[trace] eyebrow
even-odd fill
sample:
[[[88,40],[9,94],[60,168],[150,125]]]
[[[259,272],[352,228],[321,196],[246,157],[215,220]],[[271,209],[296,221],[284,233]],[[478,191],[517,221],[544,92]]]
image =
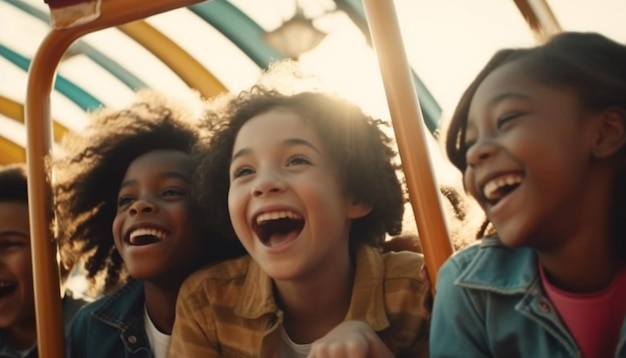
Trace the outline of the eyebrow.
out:
[[[488,107],[492,107],[501,102],[505,100],[512,99],[517,99],[530,100],[534,99],[530,96],[522,93],[516,92],[506,92],[498,95],[492,98],[488,101]]]
[[[29,239],[29,233],[17,230],[7,230],[3,231],[0,231],[0,238],[11,236],[18,236],[22,237],[26,239]]]
[[[320,150],[316,146],[309,142],[303,139],[299,138],[289,138],[282,142],[283,146],[305,146],[310,148],[316,152],[320,154]],[[232,155],[231,162],[240,157],[250,153],[252,149],[248,148],[243,148]]]
[[[190,183],[191,181],[190,177],[178,171],[166,171],[158,174],[158,177],[161,178],[165,179],[170,178],[178,178],[186,182],[186,183]],[[131,185],[137,182],[137,180],[135,179],[128,179],[130,180],[123,181],[120,185],[120,189]]]

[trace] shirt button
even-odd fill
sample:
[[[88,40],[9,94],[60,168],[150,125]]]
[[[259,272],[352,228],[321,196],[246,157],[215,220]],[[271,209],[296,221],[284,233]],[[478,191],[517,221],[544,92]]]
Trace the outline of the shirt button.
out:
[[[134,344],[138,341],[137,340],[136,336],[132,335],[128,337],[127,340],[130,344]]]
[[[550,304],[544,301],[543,301],[539,303],[539,306],[540,310],[546,313],[547,313],[551,312],[551,308]]]

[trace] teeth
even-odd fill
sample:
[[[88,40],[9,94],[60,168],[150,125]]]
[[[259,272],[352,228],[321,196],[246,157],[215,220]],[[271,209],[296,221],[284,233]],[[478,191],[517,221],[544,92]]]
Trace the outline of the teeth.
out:
[[[298,214],[292,211],[284,210],[283,211],[279,211],[264,213],[257,216],[256,221],[257,224],[262,224],[263,222],[285,218],[294,219],[302,219],[302,217]]]
[[[146,236],[148,235],[156,237],[161,240],[165,239],[166,233],[160,230],[155,229],[151,228],[139,228],[134,230],[130,233],[129,238],[131,240],[139,236]]]
[[[509,186],[519,184],[522,182],[522,176],[518,175],[505,175],[493,179],[486,183],[483,190],[483,194],[487,199],[492,200],[498,199],[502,195],[498,194],[498,190],[505,186]]]

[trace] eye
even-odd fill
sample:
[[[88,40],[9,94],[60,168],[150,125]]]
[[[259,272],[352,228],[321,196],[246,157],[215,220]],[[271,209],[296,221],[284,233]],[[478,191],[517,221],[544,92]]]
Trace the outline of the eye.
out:
[[[164,190],[162,194],[164,196],[169,197],[173,197],[186,196],[186,191],[183,190],[178,188],[169,188],[165,190]]]
[[[237,178],[250,175],[254,173],[253,169],[249,167],[242,167],[235,170],[234,171],[232,176],[234,177],[232,178]]]
[[[117,201],[118,207],[123,207],[131,204],[134,200],[134,198],[130,196],[120,196]]]
[[[498,117],[496,121],[496,129],[500,129],[505,125],[511,121],[523,115],[525,113],[521,112],[510,112]]]
[[[310,161],[304,157],[300,156],[296,156],[289,159],[287,166],[305,165],[309,165],[312,164],[311,161]]]
[[[11,239],[4,241],[0,242],[0,249],[6,250],[7,249],[23,247],[27,246],[27,242],[23,240],[17,239]]]

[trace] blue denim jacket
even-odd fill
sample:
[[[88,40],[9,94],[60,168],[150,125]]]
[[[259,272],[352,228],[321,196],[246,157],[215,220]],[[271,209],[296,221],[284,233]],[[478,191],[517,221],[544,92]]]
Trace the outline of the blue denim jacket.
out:
[[[79,309],[88,302],[79,296],[75,296],[71,290],[66,290],[62,302],[64,325],[65,332],[67,335],[71,323],[74,316]],[[37,358],[38,354],[37,345],[32,346],[26,353],[19,354],[11,348],[4,337],[3,332],[0,332],[0,358]]]
[[[67,349],[69,358],[107,358],[114,357],[118,358],[127,357],[137,358],[139,357],[152,358],[153,356],[144,327],[144,298],[143,283],[139,281],[131,281],[124,286],[110,295],[102,298],[82,308],[77,314],[71,326]]]
[[[432,357],[581,357],[580,352],[575,342],[542,289],[537,259],[533,250],[526,248],[509,249],[503,246],[495,236],[482,239],[481,245],[474,245],[452,256],[439,270],[431,327],[430,345]],[[626,318],[621,330],[615,357],[626,358]]]

